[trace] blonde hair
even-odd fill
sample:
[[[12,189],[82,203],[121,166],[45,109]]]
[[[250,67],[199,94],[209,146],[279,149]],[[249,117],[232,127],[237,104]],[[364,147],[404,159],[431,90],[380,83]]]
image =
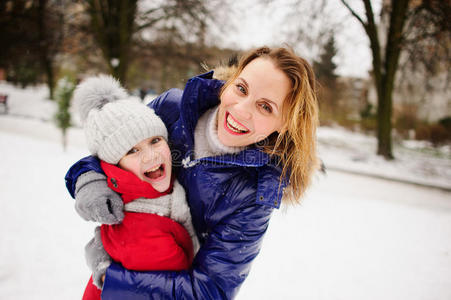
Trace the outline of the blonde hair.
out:
[[[284,200],[291,204],[297,204],[309,185],[314,172],[318,165],[318,161],[316,153],[316,129],[318,125],[318,107],[316,91],[316,82],[313,70],[306,60],[298,56],[290,49],[261,47],[243,55],[235,71],[223,86],[220,96],[228,86],[230,86],[248,64],[255,59],[260,57],[270,59],[289,79],[291,83],[291,88],[284,100],[282,109],[283,119],[283,125],[279,133],[271,135],[260,146],[265,152],[279,157],[279,163],[282,167],[281,181],[288,178],[289,185],[284,194]]]

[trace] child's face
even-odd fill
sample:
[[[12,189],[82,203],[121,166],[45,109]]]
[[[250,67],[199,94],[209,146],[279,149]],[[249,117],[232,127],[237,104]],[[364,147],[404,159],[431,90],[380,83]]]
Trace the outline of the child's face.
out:
[[[163,192],[169,188],[171,181],[171,167],[172,169],[171,153],[168,144],[162,137],[156,136],[144,140],[136,145],[119,161],[118,166],[123,169],[131,172],[137,176],[140,179],[151,184],[156,191]]]

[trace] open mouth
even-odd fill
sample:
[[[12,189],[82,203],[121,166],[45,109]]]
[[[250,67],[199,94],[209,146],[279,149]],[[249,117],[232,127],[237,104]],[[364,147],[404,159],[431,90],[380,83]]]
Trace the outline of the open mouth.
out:
[[[143,173],[148,178],[152,180],[157,180],[165,176],[165,165],[163,164],[159,165],[158,165],[153,168],[150,169]]]
[[[226,112],[225,125],[226,129],[228,129],[228,131],[234,134],[245,134],[249,132],[249,129],[247,128],[232,117],[230,113]]]

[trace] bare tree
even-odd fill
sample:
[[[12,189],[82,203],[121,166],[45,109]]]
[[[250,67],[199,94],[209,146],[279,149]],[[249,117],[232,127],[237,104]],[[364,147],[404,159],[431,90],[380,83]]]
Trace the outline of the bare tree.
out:
[[[445,70],[449,75],[451,34],[451,23],[449,17],[451,10],[451,1],[431,0],[414,1],[410,0],[389,0],[383,1],[381,17],[387,17],[388,28],[383,32],[379,32],[375,21],[373,9],[370,0],[362,0],[365,10],[365,18],[357,13],[350,6],[345,0],[340,1],[362,25],[370,41],[370,46],[373,58],[373,73],[378,99],[378,126],[377,130],[378,146],[377,153],[388,159],[393,159],[391,137],[392,123],[392,97],[395,85],[396,74],[400,66],[400,58],[403,53],[407,54],[406,64],[413,70],[422,65],[426,71],[424,82],[427,82],[427,78],[436,73]]]
[[[423,0],[410,9],[407,25],[403,50],[407,59],[404,59],[404,70],[407,72],[415,71],[423,67],[426,83],[429,78],[432,78],[439,73],[447,73],[448,79],[443,87],[448,89],[449,85],[451,72],[451,20],[449,16],[451,13],[451,1],[431,0]]]
[[[286,16],[283,21],[285,23],[296,24],[294,32],[291,29],[285,32],[285,39],[294,45],[301,46],[302,57],[317,58],[328,42],[331,34],[335,34],[337,29],[341,26],[339,21],[334,18],[335,11],[329,7],[327,0],[308,1],[302,0],[298,0],[284,4],[284,10],[287,11]],[[270,0],[264,0],[265,4],[271,9],[276,9],[282,5],[280,1]]]
[[[55,58],[61,49],[63,30],[63,12],[62,8],[65,0],[35,0],[31,1],[20,0],[16,1],[2,1],[0,4],[0,27],[2,28],[0,36],[2,47],[0,47],[0,67],[7,69],[8,75],[12,77],[14,81],[18,81],[24,85],[38,81],[41,73],[45,74],[45,79],[48,85],[51,99],[53,99],[54,81],[54,64]]]
[[[112,74],[120,80],[123,84],[127,86],[127,75],[130,64],[133,59],[133,53],[142,42],[143,36],[147,36],[146,39],[154,41],[160,32],[170,32],[174,33],[169,44],[175,52],[178,43],[185,42],[195,38],[199,43],[203,43],[203,34],[205,30],[205,22],[209,17],[210,11],[205,0],[172,0],[155,2],[120,0],[116,1],[98,0],[88,0],[85,5],[90,18],[90,29]]]
[[[389,23],[388,30],[386,34],[386,44],[384,49],[380,40],[373,10],[370,0],[362,0],[365,10],[366,20],[355,11],[345,0],[340,0],[351,13],[362,25],[370,41],[370,46],[372,54],[373,73],[376,89],[378,101],[377,116],[377,133],[378,145],[377,154],[384,156],[387,159],[393,159],[391,134],[392,128],[391,118],[392,116],[392,96],[394,87],[396,71],[398,70],[399,59],[403,44],[402,44],[405,31],[405,25],[408,15],[408,10],[409,0],[392,0],[390,4],[384,8],[389,10]]]
[[[63,39],[64,13],[63,8],[64,0],[38,0],[36,4],[36,20],[38,32],[38,46],[37,48],[40,62],[46,75],[48,88],[49,88],[49,98],[54,100],[55,76],[55,63],[54,63],[56,55],[60,52]]]
[[[116,1],[98,0],[90,0],[86,1],[87,7],[87,11],[90,17],[90,28],[108,66],[112,75],[120,80],[124,84],[126,84],[126,76],[130,58],[130,52],[132,45],[132,37],[136,29],[136,25],[135,21],[137,9],[137,0],[120,0]]]
[[[35,31],[27,30],[27,28],[34,28],[33,19],[33,10],[32,6],[28,4],[23,0],[17,1],[0,1],[0,40],[1,44],[0,51],[0,68],[5,69],[8,79],[16,83],[20,83],[24,86],[37,81],[40,70],[38,60],[35,51],[30,51],[31,48],[36,46],[37,39]]]

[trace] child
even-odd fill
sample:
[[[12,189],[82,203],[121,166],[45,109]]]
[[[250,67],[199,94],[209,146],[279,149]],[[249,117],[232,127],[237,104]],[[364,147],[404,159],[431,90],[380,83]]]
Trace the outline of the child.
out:
[[[80,116],[84,124],[86,138],[89,150],[101,160],[101,167],[107,177],[109,187],[121,195],[124,205],[124,218],[122,224],[110,225],[102,225],[95,230],[95,237],[88,243],[86,255],[87,262],[93,273],[82,299],[100,299],[103,277],[112,260],[121,263],[125,268],[138,271],[151,270],[181,270],[189,268],[199,245],[192,223],[183,188],[172,176],[171,152],[167,143],[167,131],[165,125],[153,110],[129,97],[116,80],[107,76],[89,78],[78,86],[74,95],[74,99],[79,108]],[[99,176],[99,174],[88,173],[83,176]],[[76,188],[80,189],[83,184],[82,179]]]

